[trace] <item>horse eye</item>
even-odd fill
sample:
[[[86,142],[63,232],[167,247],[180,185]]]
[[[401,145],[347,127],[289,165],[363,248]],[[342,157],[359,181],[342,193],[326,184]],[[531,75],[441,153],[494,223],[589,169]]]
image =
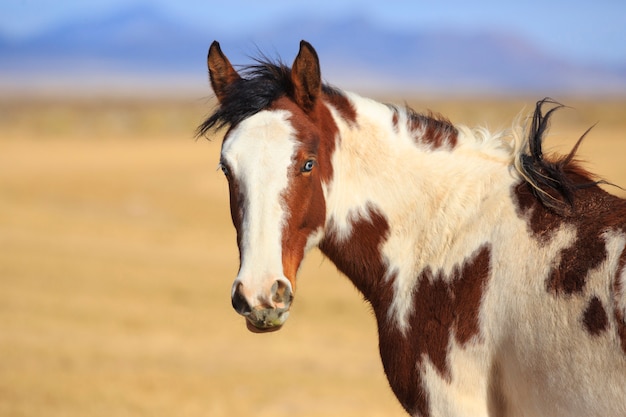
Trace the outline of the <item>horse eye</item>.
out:
[[[226,165],[220,163],[220,165],[219,166],[222,171],[226,177],[230,177],[230,171]]]
[[[307,160],[300,171],[304,173],[311,172],[315,164],[315,161],[313,160]]]

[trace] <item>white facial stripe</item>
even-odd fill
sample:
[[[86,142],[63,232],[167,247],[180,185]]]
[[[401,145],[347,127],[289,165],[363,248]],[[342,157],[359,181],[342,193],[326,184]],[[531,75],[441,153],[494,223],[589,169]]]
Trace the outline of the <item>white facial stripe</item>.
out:
[[[239,204],[245,204],[245,213],[242,226],[243,236],[241,251],[241,266],[238,278],[248,289],[261,293],[266,285],[265,280],[269,277],[276,279],[283,276],[282,257],[282,228],[286,220],[286,214],[281,202],[281,195],[288,185],[288,168],[291,164],[296,147],[296,142],[294,129],[288,120],[290,113],[286,111],[262,111],[243,121],[231,132],[222,149],[222,160],[228,164],[246,199]]]

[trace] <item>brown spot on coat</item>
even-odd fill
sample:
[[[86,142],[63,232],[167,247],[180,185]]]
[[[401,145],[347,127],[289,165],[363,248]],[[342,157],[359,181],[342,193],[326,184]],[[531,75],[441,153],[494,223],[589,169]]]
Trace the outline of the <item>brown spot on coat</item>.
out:
[[[421,274],[417,291],[414,297],[414,311],[409,320],[410,325],[411,339],[417,342],[415,348],[418,352],[420,357],[427,356],[442,376],[449,379],[450,373],[447,359],[448,347],[452,334],[460,345],[464,345],[469,342],[471,338],[479,334],[479,324],[478,319],[480,304],[490,267],[490,247],[485,245],[470,259],[465,262],[460,266],[455,267],[450,277],[445,277],[441,271],[434,273],[428,268]]]
[[[411,109],[407,108],[408,125],[409,129],[413,133],[415,142],[429,145],[435,149],[446,147],[452,149],[456,146],[458,138],[458,131],[450,121],[438,114],[430,113],[426,115],[418,113]]]
[[[608,328],[608,316],[601,302],[597,296],[593,296],[590,301],[583,315],[583,319],[582,319],[585,329],[593,336],[597,336]]]
[[[368,205],[367,214],[351,220],[351,235],[344,240],[339,238],[332,223],[327,228],[327,234],[319,246],[320,250],[336,265],[338,269],[346,275],[376,310],[382,309],[384,305],[390,305],[393,294],[393,289],[384,279],[386,268],[381,253],[381,247],[388,235],[389,227],[386,217],[374,205]]]
[[[447,357],[450,338],[454,337],[459,345],[465,345],[479,334],[479,310],[490,267],[490,246],[483,246],[468,260],[454,269],[450,277],[445,277],[441,271],[424,270],[418,278],[419,284],[413,299],[414,310],[409,319],[410,330],[405,336],[387,315],[394,296],[393,284],[395,276],[387,276],[386,266],[380,249],[387,237],[389,226],[383,214],[371,205],[366,215],[352,221],[352,234],[345,240],[339,240],[332,228],[320,246],[321,250],[346,274],[372,305],[377,319],[379,334],[379,345],[382,362],[392,390],[408,413],[426,416],[430,415],[428,395],[424,387],[423,372],[423,360],[428,357],[443,378],[451,378]]]
[[[560,254],[560,261],[557,267],[553,268],[547,280],[547,287],[554,295],[581,293],[585,287],[587,278],[589,272],[597,267],[606,259],[607,253],[604,239],[600,235],[600,230],[597,234],[593,233],[578,236],[574,243],[569,247],[562,250]],[[579,232],[583,230],[579,228]]]
[[[468,344],[473,337],[479,336],[479,315],[480,303],[489,273],[490,263],[490,246],[483,246],[467,261],[454,269],[450,277],[445,277],[441,271],[433,272],[428,268],[420,274],[418,287],[415,292],[413,299],[414,310],[409,319],[409,331],[404,336],[393,322],[389,322],[385,311],[382,316],[378,316],[379,326],[381,358],[393,390],[409,414],[430,415],[429,400],[425,391],[423,376],[425,359],[429,359],[442,378],[451,379],[448,358],[448,348],[453,336],[461,346]]]
[[[387,313],[394,296],[393,283],[395,276],[386,277],[387,268],[381,252],[382,246],[387,238],[389,226],[386,218],[378,208],[370,204],[365,215],[351,219],[351,232],[348,237],[341,239],[332,223],[327,228],[327,235],[319,246],[322,251],[338,268],[342,272],[347,275],[356,287],[372,305],[378,323],[379,347],[384,369],[393,392],[408,413],[414,414],[418,411],[424,416],[428,415],[428,398],[424,388],[420,370],[416,368],[420,358],[416,356],[412,341],[402,335],[394,324],[388,322]]]
[[[356,111],[353,105],[347,97],[343,94],[335,90],[329,89],[323,89],[324,93],[323,97],[324,101],[331,105],[347,123],[351,124],[355,124],[357,116]]]
[[[576,190],[572,206],[562,213],[558,213],[542,205],[531,191],[528,183],[521,183],[514,188],[513,195],[518,207],[518,214],[527,220],[529,233],[542,244],[547,244],[557,229],[566,224],[573,226],[576,231],[576,236],[572,244],[561,251],[558,257],[558,264],[555,264],[546,281],[546,289],[555,295],[568,295],[581,293],[584,289],[589,272],[599,266],[607,257],[606,243],[603,235],[607,230],[624,228],[626,219],[626,201],[610,194],[595,185]],[[588,178],[574,176],[574,182],[581,184],[590,183]]]

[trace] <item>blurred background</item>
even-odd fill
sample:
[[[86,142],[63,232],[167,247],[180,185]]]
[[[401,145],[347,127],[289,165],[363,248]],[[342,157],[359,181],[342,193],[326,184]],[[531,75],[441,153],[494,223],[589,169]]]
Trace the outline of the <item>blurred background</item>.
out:
[[[306,39],[316,47],[322,61],[325,79],[347,88],[385,93],[396,92],[494,95],[525,94],[561,95],[566,94],[623,95],[626,91],[626,4],[618,0],[600,0],[592,4],[559,0],[535,1],[513,4],[490,0],[469,3],[457,0],[439,2],[328,0],[307,3],[278,0],[263,3],[241,0],[215,3],[198,0],[172,2],[164,0],[97,0],[86,3],[76,0],[65,1],[61,4],[35,0],[6,0],[0,7],[0,75],[5,88],[17,91],[66,93],[77,88],[108,93],[162,91],[197,94],[205,76],[204,65],[207,46],[217,38],[234,63],[248,63],[259,51],[271,58],[280,57],[290,61],[297,51],[299,39]]]
[[[206,51],[215,38],[234,64],[248,64],[259,54],[291,64],[301,39],[309,40],[319,52],[323,76],[329,83],[386,101],[407,102],[420,111],[429,109],[446,115],[454,122],[497,129],[507,128],[522,109],[530,110],[537,99],[550,96],[572,107],[556,114],[547,149],[566,153],[589,126],[598,123],[578,152],[591,171],[626,188],[626,3],[619,0],[602,0],[591,3],[555,0],[442,2],[320,0],[313,2],[232,0],[218,5],[203,1],[65,0],[8,0],[0,3],[0,416],[404,416],[388,388],[378,356],[376,330],[372,314],[352,285],[315,251],[304,263],[299,279],[299,290],[290,320],[279,333],[251,335],[230,305],[230,287],[238,268],[235,235],[229,218],[227,185],[217,167],[221,132],[208,139],[194,139],[194,130],[214,106],[206,72]],[[610,192],[626,197],[624,190],[608,186]]]

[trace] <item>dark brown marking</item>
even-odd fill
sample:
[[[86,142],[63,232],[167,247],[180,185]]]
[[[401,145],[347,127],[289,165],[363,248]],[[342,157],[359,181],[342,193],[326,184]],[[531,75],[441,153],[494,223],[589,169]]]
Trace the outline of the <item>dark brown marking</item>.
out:
[[[289,120],[296,133],[298,144],[296,152],[292,157],[293,163],[289,171],[289,186],[283,193],[281,197],[286,211],[289,215],[282,231],[283,270],[295,289],[296,274],[304,255],[304,250],[309,236],[316,230],[324,225],[326,212],[326,206],[322,186],[322,182],[329,182],[332,177],[332,169],[331,160],[335,147],[335,142],[338,130],[331,113],[322,100],[318,100],[307,113],[288,97],[282,97],[275,101],[271,108],[273,110],[287,110],[291,115]],[[301,169],[307,161],[312,159],[316,162],[314,168],[311,172],[303,173]]]
[[[552,269],[547,281],[547,287],[553,294],[557,295],[561,293],[568,294],[581,293],[584,289],[589,272],[599,266],[606,258],[607,254],[605,242],[601,235],[602,229],[589,228],[584,225],[577,226],[578,235],[574,243],[569,247],[562,250],[560,254],[560,260],[559,265]],[[590,233],[585,233],[586,230],[590,230]]]
[[[409,320],[409,329],[406,337],[401,334],[394,323],[389,323],[386,316],[379,318],[380,348],[384,366],[395,393],[409,413],[414,414],[418,412],[424,416],[429,415],[428,400],[423,390],[424,383],[421,375],[424,358],[428,358],[443,378],[449,380],[451,376],[448,360],[448,347],[452,336],[462,346],[468,344],[473,337],[479,336],[479,323],[478,319],[481,300],[489,274],[491,248],[485,245],[461,265],[456,267],[448,278],[440,271],[433,273],[429,268],[423,271],[419,278],[419,284],[413,298],[414,311]],[[423,387],[416,391],[414,387]]]
[[[379,333],[379,347],[384,368],[393,391],[409,414],[429,415],[429,402],[422,377],[424,357],[428,357],[443,378],[450,379],[450,371],[447,359],[448,345],[452,336],[461,346],[468,343],[479,334],[479,310],[490,267],[490,247],[484,245],[468,260],[454,269],[449,277],[445,277],[441,271],[434,272],[429,269],[424,270],[418,279],[419,283],[413,298],[414,311],[409,320],[409,333],[405,336],[399,331],[395,322],[389,322],[388,312],[394,296],[393,284],[395,276],[386,277],[386,267],[381,252],[381,248],[387,237],[389,226],[383,214],[371,205],[366,215],[352,221],[352,234],[344,241],[338,239],[331,226],[320,248],[355,285],[372,305],[377,318]]]
[[[546,288],[555,295],[567,295],[581,293],[585,286],[587,277],[590,271],[598,267],[607,257],[606,243],[603,235],[607,230],[623,228],[626,217],[626,201],[610,194],[595,185],[576,190],[574,201],[566,212],[558,213],[542,205],[531,191],[528,183],[520,183],[514,190],[514,199],[517,203],[519,215],[527,220],[529,233],[543,244],[547,244],[557,229],[564,224],[572,225],[576,231],[576,237],[572,245],[560,251],[558,264],[555,265],[546,281]],[[589,179],[571,174],[574,181],[579,184],[588,183]]]
[[[582,319],[585,329],[593,336],[597,336],[608,328],[608,316],[601,302],[597,296],[593,296],[590,301],[583,315],[583,319]]]
[[[344,239],[340,239],[332,223],[328,227],[326,236],[319,246],[322,252],[344,273],[371,304],[377,319],[381,359],[390,385],[403,407],[411,414],[420,411],[422,416],[428,416],[428,398],[423,386],[421,374],[417,366],[420,360],[413,349],[413,343],[399,332],[395,324],[388,321],[387,312],[394,298],[393,282],[396,276],[386,277],[386,264],[380,252],[389,232],[389,225],[384,215],[375,206],[369,205],[365,215],[351,219],[351,234]]]
[[[386,269],[381,253],[381,247],[388,235],[389,227],[386,217],[375,207],[371,205],[367,209],[367,214],[357,218],[351,219],[351,228],[352,232],[349,237],[344,240],[340,240],[332,223],[327,228],[327,234],[319,246],[321,250],[354,284],[357,288],[372,305],[375,311],[383,309],[385,305],[390,305],[393,294],[393,289],[384,279]]]
[[[463,264],[462,268],[455,268],[452,277],[451,289],[453,297],[449,300],[456,315],[453,325],[455,335],[457,340],[461,345],[465,345],[475,336],[479,335],[479,311],[490,270],[491,254],[490,246],[485,245],[479,250],[474,259]]]
[[[421,334],[417,347],[420,357],[424,354],[429,357],[442,376],[446,378],[450,377],[447,361],[447,353],[450,335],[454,334],[458,343],[464,345],[479,332],[478,321],[478,312],[486,280],[489,274],[490,250],[488,246],[483,246],[473,258],[453,270],[452,275],[446,280],[441,272],[434,273],[429,269],[425,270],[419,280],[420,284],[414,298],[414,306],[415,310],[410,320],[411,332],[414,338]]]
[[[307,115],[315,126],[313,132],[319,136],[319,145],[317,151],[317,161],[319,168],[321,181],[328,184],[331,180],[333,175],[332,156],[335,150],[339,134],[338,128],[332,114],[324,102],[326,100],[319,100],[313,110]],[[304,143],[308,142],[303,136],[311,135],[311,131],[307,131],[306,127],[296,125],[296,129],[299,133],[298,137]],[[336,98],[336,103],[340,100]]]
[[[537,105],[529,132],[529,153],[520,155],[522,169],[528,181],[515,186],[513,200],[517,202],[519,216],[527,220],[529,234],[535,237],[542,244],[548,243],[556,229],[565,224],[575,227],[576,237],[573,243],[558,254],[558,264],[554,265],[546,281],[547,290],[555,296],[565,296],[583,293],[589,272],[601,265],[608,257],[604,234],[609,231],[626,232],[626,201],[610,194],[599,188],[593,177],[575,159],[576,150],[589,130],[582,135],[568,155],[544,158],[542,150],[543,135],[547,132],[550,115],[561,106],[549,100],[541,100]],[[622,285],[619,277],[626,261],[622,252],[612,285],[612,305],[616,328],[622,351],[626,354],[626,325],[622,300]],[[594,336],[608,328],[608,314],[597,297],[593,297],[583,314],[582,321],[587,331]],[[557,105],[542,115],[542,108],[546,104]]]
[[[515,187],[513,191],[513,200],[516,201],[518,215],[523,218],[527,218],[528,228],[531,235],[542,243],[547,243],[553,237],[553,233],[564,223],[564,219],[551,211],[544,208],[531,190],[531,186],[524,182]]]
[[[430,112],[426,115],[418,113],[407,107],[406,109],[408,121],[408,128],[414,135],[414,140],[418,143],[426,144],[435,149],[446,147],[452,149],[456,146],[458,138],[458,132],[452,123],[441,115]]]
[[[356,110],[353,105],[347,97],[336,90],[331,89],[327,88],[323,88],[324,95],[323,100],[336,109],[340,116],[348,123],[353,125],[356,124],[356,119],[357,117]]]
[[[597,186],[598,182],[574,159],[577,149],[589,130],[582,135],[568,155],[562,156],[544,157],[542,147],[544,137],[548,129],[550,118],[554,112],[563,106],[549,99],[544,99],[537,103],[528,134],[528,153],[524,153],[519,156],[520,166],[526,180],[514,188],[514,199],[517,203],[519,215],[527,220],[529,233],[543,244],[547,244],[560,226],[567,224],[574,227],[576,235],[573,243],[560,252],[546,281],[547,290],[556,295],[580,294],[584,289],[589,272],[601,265],[607,256],[606,244],[603,235],[607,230],[623,228],[626,217],[626,201],[609,194]],[[551,107],[544,113],[543,109],[546,105]]]

